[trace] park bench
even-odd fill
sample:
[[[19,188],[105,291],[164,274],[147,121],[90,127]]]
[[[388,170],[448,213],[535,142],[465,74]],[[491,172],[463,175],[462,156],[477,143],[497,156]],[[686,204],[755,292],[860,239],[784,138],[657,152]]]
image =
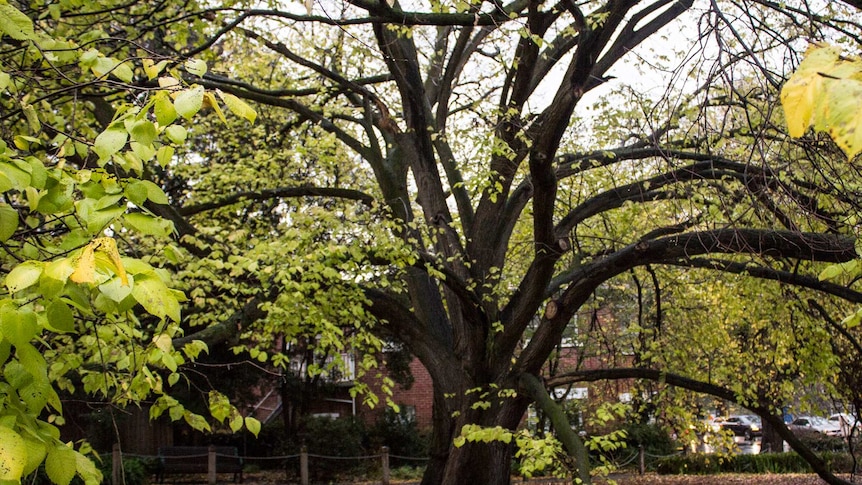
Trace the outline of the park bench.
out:
[[[157,476],[159,483],[163,483],[165,475],[175,474],[196,474],[205,473],[211,476],[221,473],[234,473],[234,483],[242,483],[242,476],[243,460],[238,454],[237,447],[227,446],[167,446],[158,448],[158,456],[159,462]],[[210,473],[210,451],[214,452],[215,458],[214,462],[215,468],[214,473]]]

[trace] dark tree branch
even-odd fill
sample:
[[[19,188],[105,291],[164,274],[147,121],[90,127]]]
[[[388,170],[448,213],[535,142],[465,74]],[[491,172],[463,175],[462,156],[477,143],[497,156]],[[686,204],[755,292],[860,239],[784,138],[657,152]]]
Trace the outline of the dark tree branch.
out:
[[[374,200],[372,196],[357,190],[338,188],[316,187],[281,187],[272,189],[266,189],[258,191],[245,191],[226,196],[215,201],[182,207],[177,209],[177,213],[183,216],[189,216],[234,204],[244,200],[267,200],[281,198],[310,197],[328,197],[359,201],[369,206]]]
[[[601,380],[644,379],[662,383],[696,392],[713,396],[747,407],[757,414],[777,431],[780,436],[801,456],[810,464],[812,468],[823,480],[832,485],[847,485],[851,483],[836,476],[829,470],[825,462],[799,439],[793,432],[789,430],[780,416],[776,415],[770,407],[759,403],[754,405],[743,401],[731,390],[717,385],[700,381],[679,375],[654,369],[640,368],[614,368],[612,369],[583,370],[562,374],[546,381],[546,385],[553,386],[565,385],[576,382],[592,382]]]
[[[751,254],[766,258],[786,258],[804,261],[814,261],[835,263],[848,261],[856,258],[855,241],[852,237],[828,234],[781,231],[758,229],[718,229],[718,230],[687,233],[649,241],[639,241],[577,269],[577,273],[556,304],[559,309],[554,315],[543,318],[530,343],[519,356],[517,365],[526,372],[538,372],[576,310],[586,301],[599,284],[630,269],[649,264],[676,264],[680,261],[711,253],[726,254]],[[527,324],[518,321],[518,325],[509,324],[500,335],[498,346],[505,355],[513,351]]]
[[[575,457],[580,483],[589,485],[591,481],[589,456],[586,447],[569,422],[569,420],[561,406],[551,399],[545,387],[535,375],[525,373],[520,376],[519,383],[522,388],[550,419],[557,436],[571,456]]]
[[[809,289],[841,298],[849,302],[862,303],[862,293],[847,287],[822,280],[818,278],[749,263],[744,263],[714,259],[692,258],[693,259],[682,260],[677,263],[668,261],[667,265],[675,265],[684,267],[709,269],[736,274],[743,274],[761,279],[775,281]]]

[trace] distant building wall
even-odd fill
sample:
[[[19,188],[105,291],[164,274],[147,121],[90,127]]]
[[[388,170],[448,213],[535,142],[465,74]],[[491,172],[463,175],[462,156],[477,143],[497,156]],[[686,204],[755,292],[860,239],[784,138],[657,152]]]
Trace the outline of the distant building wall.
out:
[[[430,374],[415,356],[409,364],[410,371],[413,377],[413,382],[409,389],[397,384],[393,390],[392,401],[400,407],[402,412],[413,414],[416,420],[417,426],[420,430],[430,428],[432,424],[433,390],[433,385]],[[382,379],[389,375],[384,365],[380,370],[379,376],[375,373],[364,376],[362,380],[374,392],[380,397],[380,403],[372,409],[360,403],[358,414],[367,422],[372,423],[381,416],[386,407],[385,396],[381,390]]]

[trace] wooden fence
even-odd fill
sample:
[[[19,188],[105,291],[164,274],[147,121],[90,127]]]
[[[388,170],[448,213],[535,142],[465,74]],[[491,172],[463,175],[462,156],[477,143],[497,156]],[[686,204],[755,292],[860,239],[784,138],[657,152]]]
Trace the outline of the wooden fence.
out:
[[[338,457],[308,454],[306,447],[302,448],[299,455],[280,457],[266,457],[270,459],[284,459],[299,458],[300,480],[301,485],[310,485],[309,458],[330,459],[379,459],[382,470],[382,476],[381,481],[383,485],[390,485],[391,476],[389,447],[383,446],[379,455],[360,457]],[[115,443],[112,453],[112,474],[111,478],[114,485],[122,485],[123,454],[119,446]],[[207,484],[212,485],[217,484],[217,476],[219,472],[217,468],[217,448],[209,445],[207,464]],[[183,458],[180,456],[171,456],[172,459]],[[400,457],[398,458],[418,459],[422,458]]]

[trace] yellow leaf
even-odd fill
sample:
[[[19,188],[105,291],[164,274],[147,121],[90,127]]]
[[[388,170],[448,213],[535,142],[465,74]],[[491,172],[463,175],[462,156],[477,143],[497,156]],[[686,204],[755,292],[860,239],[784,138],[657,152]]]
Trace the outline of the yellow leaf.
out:
[[[227,122],[223,112],[220,107],[218,102],[212,92],[206,91],[204,97],[203,106],[208,106],[212,107],[221,121],[226,124]]]
[[[172,341],[171,337],[166,334],[162,333],[154,337],[153,341],[157,348],[163,352],[169,352],[173,349],[172,345]]]
[[[158,72],[155,67],[155,62],[151,59],[145,57],[142,61],[143,69],[149,80],[155,79],[158,75]]]
[[[0,426],[0,481],[10,481],[18,484],[28,461],[27,458],[27,449],[25,440],[17,433],[12,429],[5,426]]]
[[[827,132],[850,159],[862,151],[862,82],[852,79],[844,79],[829,79],[827,85],[827,91],[823,105],[822,121],[823,125],[822,130]]]
[[[797,70],[785,84],[781,91],[781,100],[788,126],[788,131],[791,137],[801,137],[805,132],[815,121],[815,107],[818,96],[822,90],[824,78],[820,73],[833,68],[840,58],[840,53],[834,48],[815,45],[807,50],[804,59]]]
[[[75,270],[69,277],[73,282],[80,283],[95,283],[95,249],[93,241],[83,248],[82,252],[75,263]]]
[[[128,286],[128,281],[127,274],[122,263],[115,239],[108,237],[103,237],[95,240],[96,247],[99,251],[107,256],[112,270],[117,274],[124,286]]]
[[[862,69],[862,59],[842,57],[841,51],[833,47],[821,45],[814,45],[807,50],[804,60],[782,89],[781,100],[785,113],[790,137],[801,137],[812,124],[816,131],[828,133],[850,159],[862,152]]]
[[[68,277],[73,281],[77,283],[95,283],[95,273],[97,257],[102,267],[106,266],[112,270],[120,279],[124,286],[128,286],[128,277],[120,258],[115,239],[108,237],[102,237],[94,240],[84,247],[81,254],[75,262],[75,271]]]
[[[253,123],[256,119],[257,114],[255,110],[241,99],[234,95],[217,90],[219,95],[225,103],[229,110],[235,114]]]

